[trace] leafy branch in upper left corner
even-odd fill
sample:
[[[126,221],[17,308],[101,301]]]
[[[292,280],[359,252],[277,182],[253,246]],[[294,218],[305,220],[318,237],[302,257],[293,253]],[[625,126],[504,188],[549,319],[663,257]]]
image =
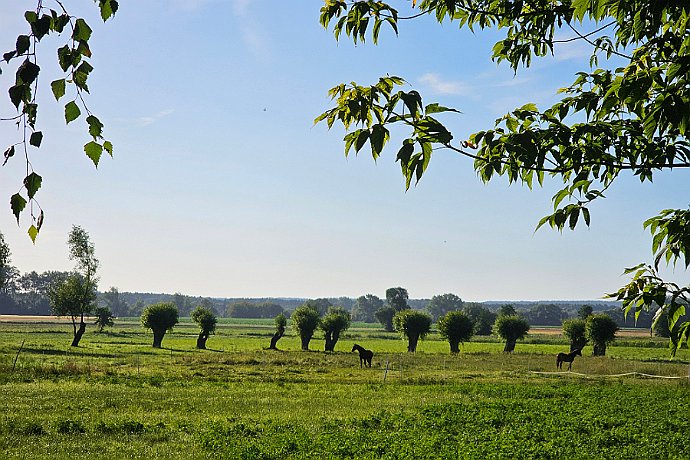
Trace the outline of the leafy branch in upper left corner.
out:
[[[43,132],[37,129],[37,117],[39,105],[36,96],[38,91],[40,70],[36,50],[41,40],[52,33],[59,35],[66,31],[70,33],[67,43],[57,50],[58,63],[65,76],[50,83],[53,96],[58,100],[65,96],[69,87],[74,88],[73,97],[64,106],[65,120],[67,124],[79,118],[84,110],[89,134],[93,139],[84,145],[84,151],[96,167],[104,150],[112,156],[113,144],[103,138],[103,123],[88,109],[83,94],[89,92],[87,80],[94,67],[88,62],[92,55],[89,45],[92,30],[84,19],[70,15],[60,0],[54,0],[55,9],[46,7],[43,0],[37,0],[36,8],[25,12],[24,17],[28,27],[27,33],[18,36],[14,48],[1,56],[6,65],[21,61],[16,67],[14,84],[8,90],[10,100],[17,110],[17,114],[0,120],[14,122],[19,132],[19,139],[14,141],[4,151],[3,167],[19,151],[23,154],[26,166],[26,174],[17,192],[10,197],[10,207],[19,225],[20,214],[28,207],[32,222],[27,232],[34,243],[43,224],[44,212],[35,197],[44,180],[34,169],[30,156],[31,148],[39,148],[43,140]],[[114,0],[95,0],[104,21],[112,17],[118,9],[118,2]]]

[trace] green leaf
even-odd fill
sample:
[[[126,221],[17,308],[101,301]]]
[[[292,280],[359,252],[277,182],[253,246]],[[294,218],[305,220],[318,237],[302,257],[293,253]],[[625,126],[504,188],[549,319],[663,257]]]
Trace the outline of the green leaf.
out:
[[[34,172],[33,172],[24,178],[24,185],[27,190],[27,192],[29,199],[33,199],[37,190],[41,187],[42,181],[42,177]]]
[[[404,103],[407,107],[411,115],[416,117],[418,110],[422,103],[420,94],[414,90],[407,93],[401,92],[400,95]]]
[[[31,134],[29,142],[31,146],[40,147],[42,141],[43,135],[41,131],[36,131]]]
[[[103,21],[106,21],[116,13],[119,6],[117,0],[100,0],[99,3],[100,10]]]
[[[32,11],[26,11],[24,16],[26,20],[29,24],[32,24],[36,22],[38,18],[36,12]]]
[[[548,223],[550,223],[552,218],[552,215],[549,215],[545,216],[541,219],[540,220],[536,228],[535,227],[535,232],[545,224]]]
[[[516,119],[512,117],[508,117],[505,119],[506,125],[506,126],[510,132],[515,133],[518,125],[518,123]]]
[[[113,155],[113,146],[111,142],[109,141],[104,141],[103,144],[104,151],[105,149],[112,158]]]
[[[63,71],[67,71],[72,64],[72,55],[71,48],[67,45],[65,45],[57,50],[58,54],[58,60],[59,64]]]
[[[28,51],[30,47],[30,37],[26,35],[20,35],[17,37],[16,46],[16,53],[17,55],[21,55]]]
[[[64,96],[66,88],[66,83],[65,79],[60,79],[53,81],[51,84],[51,88],[55,98],[58,100],[62,97]]]
[[[38,228],[34,225],[31,225],[29,229],[28,228],[28,233],[32,241],[32,243],[36,244],[35,243],[36,238],[39,232]]]
[[[428,105],[425,107],[425,112],[427,115],[435,113],[448,112],[448,111],[458,113],[463,113],[458,110],[455,109],[442,106],[437,103],[433,103]]]
[[[389,137],[389,131],[382,124],[376,124],[372,126],[370,141],[372,152],[374,159],[378,158],[383,148]]]
[[[563,199],[570,195],[569,188],[565,188],[561,190],[552,198],[554,205],[554,210],[556,210]]]
[[[576,226],[579,217],[580,209],[579,207],[573,207],[570,212],[569,217],[569,226],[572,231]]]
[[[357,137],[354,143],[355,151],[357,154],[369,138],[370,134],[369,130],[365,129],[361,129],[358,133]]]
[[[400,161],[402,165],[407,165],[409,162],[412,155],[414,151],[414,146],[413,142],[405,142],[402,146],[398,152],[397,156],[396,161]]]
[[[15,152],[15,147],[16,146],[12,145],[4,152],[4,156],[5,160],[4,159],[3,166],[4,166],[11,157],[14,156]]]
[[[518,110],[534,112],[538,112],[538,110],[537,106],[533,103],[528,103],[524,105]]]
[[[103,125],[98,118],[90,114],[86,119],[89,126],[89,133],[94,139],[94,140],[102,137],[102,131]]]
[[[91,28],[88,25],[82,18],[76,20],[73,33],[72,38],[79,41],[87,41],[90,39],[92,32]]]
[[[68,124],[76,119],[81,115],[81,111],[75,102],[72,101],[65,105],[65,119],[67,124]]]
[[[25,207],[27,202],[19,193],[15,193],[17,194],[12,195],[10,202],[12,211],[16,218],[19,225],[19,216]]]
[[[40,231],[44,221],[44,212],[42,209],[36,222],[36,224],[37,230]]]
[[[51,17],[45,14],[39,19],[31,24],[31,29],[34,35],[39,42],[43,37],[49,33],[51,24]]]
[[[27,87],[22,84],[11,86],[8,91],[11,101],[15,106],[18,109],[23,100],[25,100],[27,93]]]
[[[86,154],[93,162],[96,167],[98,167],[98,164],[103,151],[103,146],[93,141],[92,141],[84,145],[84,150]]]

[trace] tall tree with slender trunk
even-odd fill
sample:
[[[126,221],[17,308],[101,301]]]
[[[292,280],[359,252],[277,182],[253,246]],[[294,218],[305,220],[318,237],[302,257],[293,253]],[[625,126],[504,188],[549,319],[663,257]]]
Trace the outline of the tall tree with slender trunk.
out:
[[[87,232],[75,224],[68,235],[69,258],[76,262],[74,272],[65,280],[61,280],[50,288],[48,293],[54,313],[59,316],[71,316],[73,328],[73,340],[71,346],[77,347],[85,332],[86,328],[85,316],[90,314],[96,306],[96,295],[98,279],[96,275],[99,263],[95,255],[95,249]]]

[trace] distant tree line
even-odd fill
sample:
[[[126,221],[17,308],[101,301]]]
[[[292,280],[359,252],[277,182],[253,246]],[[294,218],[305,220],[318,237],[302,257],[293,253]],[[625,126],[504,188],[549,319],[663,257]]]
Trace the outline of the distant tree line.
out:
[[[227,299],[188,296],[178,292],[173,294],[120,292],[115,286],[106,291],[96,293],[95,307],[108,309],[114,317],[139,317],[147,305],[162,303],[173,303],[181,317],[190,317],[194,308],[201,307],[220,317],[249,318],[274,318],[281,313],[290,318],[291,312],[303,305],[310,306],[323,317],[331,307],[337,306],[350,314],[351,320],[369,323],[380,322],[386,331],[393,331],[395,327],[393,319],[396,313],[407,309],[426,311],[435,323],[450,311],[463,311],[474,324],[474,334],[490,335],[496,318],[503,309],[510,308],[509,315],[519,315],[531,326],[561,326],[565,320],[578,317],[578,311],[584,306],[594,313],[604,313],[611,317],[618,327],[652,328],[654,312],[642,311],[636,320],[631,314],[626,318],[619,303],[596,301],[584,305],[576,302],[531,302],[519,301],[508,305],[497,302],[465,302],[455,294],[447,293],[434,296],[430,299],[410,299],[407,289],[400,287],[388,288],[384,299],[369,293],[356,298],[343,297],[310,299],[285,298]],[[55,271],[21,273],[11,263],[11,253],[0,232],[0,314],[49,315],[54,313],[49,296],[51,286],[65,282],[74,273]],[[661,325],[658,334],[667,334]]]
[[[234,318],[273,318],[280,314],[284,314],[284,310],[282,306],[271,302],[263,302],[258,304],[246,301],[229,304],[226,311],[226,316]]]

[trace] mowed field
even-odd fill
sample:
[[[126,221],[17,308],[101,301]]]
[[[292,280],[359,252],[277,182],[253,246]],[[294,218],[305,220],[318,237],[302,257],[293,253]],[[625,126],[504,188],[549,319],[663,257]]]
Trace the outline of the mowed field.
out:
[[[355,323],[330,354],[323,352],[323,334],[316,333],[309,352],[299,351],[299,341],[292,331],[277,344],[281,351],[266,350],[273,331],[272,320],[220,320],[218,330],[208,341],[209,350],[195,350],[197,327],[186,319],[165,337],[162,350],[151,348],[152,334],[143,329],[136,318],[117,320],[115,327],[100,335],[90,326],[79,348],[71,348],[71,325],[58,320],[0,317],[0,450],[3,458],[421,458],[689,458],[690,388],[688,381],[690,355],[685,348],[671,361],[665,339],[650,338],[645,331],[639,336],[622,336],[608,348],[606,357],[592,357],[590,346],[573,363],[573,372],[555,372],[555,354],[569,348],[557,329],[533,329],[512,355],[502,353],[502,343],[494,337],[478,337],[463,345],[461,354],[450,356],[448,346],[434,331],[419,345],[417,354],[405,354],[406,344],[397,334],[383,332],[375,326]],[[375,351],[372,368],[360,368],[358,355],[349,351],[355,342]]]

